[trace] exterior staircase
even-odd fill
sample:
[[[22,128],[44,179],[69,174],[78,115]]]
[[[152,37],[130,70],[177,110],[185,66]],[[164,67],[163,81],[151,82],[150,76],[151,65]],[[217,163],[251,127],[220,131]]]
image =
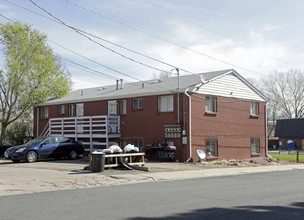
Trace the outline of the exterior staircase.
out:
[[[85,147],[85,150],[91,153],[95,150],[108,148],[111,143],[121,137],[120,130],[120,116],[84,116],[82,117],[53,118],[50,118],[48,123],[45,127],[39,136],[62,136],[71,138],[77,141],[81,141]]]

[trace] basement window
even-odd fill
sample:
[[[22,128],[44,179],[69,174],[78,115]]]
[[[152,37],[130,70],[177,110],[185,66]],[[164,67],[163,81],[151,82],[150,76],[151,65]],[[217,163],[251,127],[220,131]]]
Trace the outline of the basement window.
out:
[[[139,148],[139,151],[143,150],[142,149],[142,145],[143,145],[142,141],[133,141],[133,144],[134,146]]]
[[[218,143],[217,139],[207,139],[206,142],[206,147],[207,157],[217,157],[218,155]]]
[[[260,139],[258,138],[251,138],[251,145],[250,143],[251,147],[251,154],[256,154],[260,153]]]

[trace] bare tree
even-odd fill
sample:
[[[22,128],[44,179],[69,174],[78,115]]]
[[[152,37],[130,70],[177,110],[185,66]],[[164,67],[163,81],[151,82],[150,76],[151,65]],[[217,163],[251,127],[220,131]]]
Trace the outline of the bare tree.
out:
[[[171,77],[170,76],[170,72],[162,71],[158,72],[160,73],[154,73],[153,75],[153,79],[163,79]]]
[[[263,87],[262,91],[268,96],[269,100],[269,106],[271,110],[272,117],[296,118],[304,116],[304,71],[292,69],[285,72],[281,72],[275,71],[263,78],[262,83]]]

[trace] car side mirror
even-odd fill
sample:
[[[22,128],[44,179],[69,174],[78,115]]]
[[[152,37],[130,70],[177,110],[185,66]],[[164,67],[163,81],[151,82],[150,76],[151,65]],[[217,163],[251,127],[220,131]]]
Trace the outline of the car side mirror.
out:
[[[41,147],[47,144],[45,143],[41,143],[40,146]]]

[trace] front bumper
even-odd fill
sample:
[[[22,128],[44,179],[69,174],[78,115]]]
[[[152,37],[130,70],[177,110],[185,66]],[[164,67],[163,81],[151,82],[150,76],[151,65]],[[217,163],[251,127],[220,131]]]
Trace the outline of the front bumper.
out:
[[[13,154],[9,154],[7,157],[5,156],[6,159],[15,160],[25,160],[25,154],[23,153],[11,153]]]

